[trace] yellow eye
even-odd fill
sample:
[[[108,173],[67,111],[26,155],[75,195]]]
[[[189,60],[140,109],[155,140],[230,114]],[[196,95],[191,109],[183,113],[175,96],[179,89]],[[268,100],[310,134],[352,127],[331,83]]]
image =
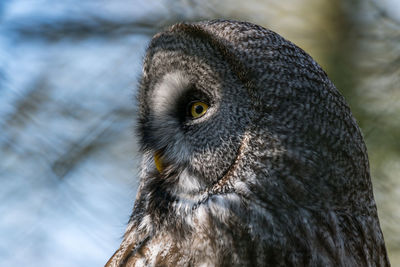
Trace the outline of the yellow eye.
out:
[[[198,118],[202,116],[206,113],[208,109],[208,105],[207,104],[203,102],[198,101],[193,103],[192,102],[190,109],[190,113],[193,118]]]

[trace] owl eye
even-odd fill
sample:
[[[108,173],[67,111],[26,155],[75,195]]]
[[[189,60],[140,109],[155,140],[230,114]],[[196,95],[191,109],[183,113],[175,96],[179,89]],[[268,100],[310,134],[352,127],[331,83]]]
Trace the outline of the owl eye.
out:
[[[190,103],[190,115],[194,118],[199,118],[204,115],[207,111],[208,110],[208,106],[206,103],[199,101],[194,102]]]

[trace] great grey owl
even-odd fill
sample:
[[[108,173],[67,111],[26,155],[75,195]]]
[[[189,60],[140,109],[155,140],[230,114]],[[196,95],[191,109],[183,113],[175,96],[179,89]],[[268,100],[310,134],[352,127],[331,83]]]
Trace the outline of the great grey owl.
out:
[[[370,178],[368,157],[362,135],[344,99],[318,64],[300,48],[271,31],[250,23],[225,20],[214,20],[205,22],[177,24],[154,36],[148,48],[144,63],[139,95],[138,131],[143,159],[141,164],[140,183],[132,215],[121,245],[106,266],[390,266],[380,226]]]

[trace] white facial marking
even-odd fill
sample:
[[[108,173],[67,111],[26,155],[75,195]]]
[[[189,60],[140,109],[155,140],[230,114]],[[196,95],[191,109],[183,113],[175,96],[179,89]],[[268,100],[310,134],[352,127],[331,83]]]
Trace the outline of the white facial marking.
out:
[[[156,85],[152,94],[152,98],[151,100],[153,105],[152,109],[153,109],[156,116],[165,116],[171,108],[175,108],[175,104],[180,95],[186,90],[187,90],[190,83],[189,79],[185,75],[182,71],[177,71],[165,74],[161,80],[161,82]]]
[[[200,191],[201,187],[200,181],[201,179],[192,175],[191,176],[187,170],[185,168],[179,176],[179,180],[177,186],[177,194],[178,192],[189,193],[194,193]]]

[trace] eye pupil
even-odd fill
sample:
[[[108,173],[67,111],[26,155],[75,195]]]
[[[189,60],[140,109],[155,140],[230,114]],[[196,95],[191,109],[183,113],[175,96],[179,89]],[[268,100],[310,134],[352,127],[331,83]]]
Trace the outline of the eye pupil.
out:
[[[202,113],[204,109],[202,105],[198,105],[195,107],[195,111],[197,114],[201,114]]]

